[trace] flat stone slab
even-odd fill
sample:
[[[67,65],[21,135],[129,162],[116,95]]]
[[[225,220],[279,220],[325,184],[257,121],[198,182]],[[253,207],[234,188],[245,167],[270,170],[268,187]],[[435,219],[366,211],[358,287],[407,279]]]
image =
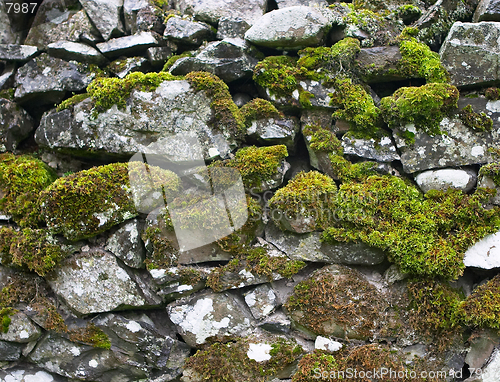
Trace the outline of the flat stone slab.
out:
[[[29,60],[35,56],[40,50],[35,46],[26,45],[4,44],[0,44],[0,60],[24,62]]]
[[[159,46],[158,42],[151,32],[141,32],[134,35],[117,38],[101,43],[96,44],[97,49],[108,58],[123,56],[132,56],[144,52],[150,47]]]
[[[52,43],[47,46],[48,55],[66,60],[74,60],[91,64],[102,65],[108,61],[99,51],[92,47],[85,44],[68,41],[57,41],[59,42]]]
[[[500,231],[499,231],[484,238],[476,243],[466,251],[463,262],[466,267],[472,267],[486,269],[500,268]]]

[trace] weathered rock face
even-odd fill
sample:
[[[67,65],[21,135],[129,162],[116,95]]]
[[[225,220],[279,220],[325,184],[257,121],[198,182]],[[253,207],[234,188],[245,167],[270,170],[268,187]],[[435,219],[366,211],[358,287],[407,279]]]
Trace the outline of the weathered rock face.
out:
[[[342,145],[345,155],[354,155],[361,158],[375,160],[379,162],[389,162],[401,159],[392,141],[389,137],[384,137],[377,141],[374,139],[357,139],[346,134],[342,138]]]
[[[27,45],[3,44],[0,47],[0,59],[7,61],[24,62],[28,61],[35,56],[38,52],[38,48]]]
[[[298,138],[298,134],[300,130],[300,126],[296,118],[282,119],[269,118],[265,119],[259,119],[251,122],[251,124],[246,131],[246,141],[255,142],[262,145],[285,145],[289,153],[294,153],[295,149],[295,145]]]
[[[20,142],[29,136],[30,133],[33,129],[33,123],[32,119],[24,109],[18,107],[15,103],[5,99],[0,99],[0,151],[3,152],[9,150],[15,150]]]
[[[266,0],[251,0],[243,4],[235,0],[214,1],[210,0],[194,1],[196,0],[181,0],[175,3],[176,9],[182,13],[192,14],[195,18],[212,24],[216,24],[218,20],[224,17],[240,17],[251,25],[264,14],[266,8],[267,2]]]
[[[66,41],[59,41],[47,45],[48,53],[50,56],[63,59],[67,61],[74,60],[81,62],[98,65],[102,65],[107,62],[106,58],[97,50],[94,48],[85,44]]]
[[[205,23],[187,20],[177,17],[171,17],[167,22],[163,36],[166,38],[180,43],[184,43],[190,45],[200,45],[205,40],[211,37],[213,33],[210,26]]]
[[[140,234],[142,230],[142,224],[137,220],[136,219],[125,223],[112,234],[109,237],[105,249],[111,252],[128,266],[132,268],[142,268],[145,257],[145,250],[142,242],[140,238]]]
[[[476,184],[477,178],[477,173],[473,170],[447,169],[440,169],[442,170],[429,171],[425,171],[419,174],[415,178],[415,180],[422,191],[425,193],[431,190],[436,190],[445,191],[449,188],[459,189],[465,192],[468,192],[472,190]]]
[[[500,21],[500,5],[498,1],[494,0],[481,0],[478,5],[474,14],[473,18],[473,22],[477,23],[481,21]]]
[[[488,236],[476,243],[465,252],[464,263],[466,267],[472,267],[484,269],[489,269],[500,268],[500,258],[499,254],[500,242],[500,233],[496,233]]]
[[[121,16],[123,9],[123,0],[113,0],[109,1],[97,0],[82,0],[81,3],[86,12],[105,40],[109,40],[113,36],[121,36],[124,32],[124,27],[122,23]]]

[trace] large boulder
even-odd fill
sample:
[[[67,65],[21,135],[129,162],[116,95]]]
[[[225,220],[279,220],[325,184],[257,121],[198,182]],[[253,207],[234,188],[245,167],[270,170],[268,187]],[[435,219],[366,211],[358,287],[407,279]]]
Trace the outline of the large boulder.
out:
[[[471,169],[466,170],[460,169],[440,169],[438,170],[425,171],[418,174],[415,178],[415,180],[421,190],[425,193],[431,190],[436,190],[445,191],[449,188],[459,189],[465,192],[469,192],[475,187],[477,179],[477,172]]]
[[[225,0],[221,1],[207,0],[180,0],[175,2],[175,8],[183,14],[186,13],[191,14],[197,19],[213,24],[217,24],[218,20],[224,17],[240,17],[251,25],[265,13],[267,5],[267,0],[250,0],[242,4],[239,0]]]

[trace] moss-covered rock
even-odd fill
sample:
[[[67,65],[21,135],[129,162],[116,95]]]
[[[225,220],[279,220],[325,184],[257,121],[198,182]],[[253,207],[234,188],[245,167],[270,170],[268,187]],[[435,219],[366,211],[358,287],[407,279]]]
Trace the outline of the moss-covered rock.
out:
[[[469,104],[460,111],[459,116],[462,122],[468,127],[475,131],[491,131],[493,124],[493,120],[487,115],[483,112],[479,113],[474,112],[473,106]]]
[[[59,179],[46,189],[40,197],[43,215],[49,227],[53,232],[61,233],[70,240],[76,240],[93,236],[105,231],[111,227],[135,216],[146,207],[140,203],[146,202],[148,208],[152,209],[159,204],[166,202],[159,191],[158,196],[154,199],[154,191],[163,190],[166,198],[172,197],[179,191],[179,178],[173,173],[154,166],[145,165],[138,162],[130,163],[116,163],[85,170]],[[153,201],[146,197],[149,193],[153,193]]]
[[[1,193],[0,206],[0,210],[7,214],[12,215],[13,220],[22,227],[35,226],[41,222],[39,199],[39,193],[56,180],[56,173],[40,160],[27,155],[17,156],[10,153],[0,154],[0,187]]]
[[[245,125],[248,127],[251,123],[253,121],[261,119],[276,118],[282,118],[284,115],[280,112],[276,108],[272,103],[266,100],[260,98],[256,98],[242,106],[240,110],[243,117],[245,121]]]
[[[331,178],[316,171],[300,172],[284,187],[278,190],[269,201],[270,215],[273,221],[284,230],[288,230],[293,232],[302,233],[325,229],[333,218],[333,214],[330,209],[332,200],[336,194],[337,188],[335,183]]]
[[[68,335],[70,340],[74,342],[79,342],[90,345],[96,348],[107,349],[111,349],[111,342],[107,334],[93,323],[89,323],[86,327],[78,328],[68,331]]]
[[[269,96],[282,97],[291,96],[294,90],[297,88],[298,82],[297,78],[300,74],[300,70],[296,67],[297,61],[295,58],[287,56],[271,56],[266,58],[255,66],[253,78],[255,82],[267,91]]]

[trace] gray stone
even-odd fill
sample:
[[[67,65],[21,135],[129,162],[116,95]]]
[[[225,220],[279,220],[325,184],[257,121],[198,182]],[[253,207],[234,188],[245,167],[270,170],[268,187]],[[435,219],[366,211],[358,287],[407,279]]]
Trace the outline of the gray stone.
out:
[[[108,58],[115,58],[121,56],[127,56],[138,55],[144,52],[149,48],[159,45],[158,40],[152,32],[147,32],[143,31],[131,36],[128,36],[111,39],[105,42],[99,43],[96,46],[98,50]]]
[[[289,49],[300,49],[309,46],[314,46],[318,45],[322,42],[332,25],[331,21],[315,8],[302,6],[295,6],[271,11],[260,18],[255,23],[245,34],[245,39],[256,45],[274,48]]]
[[[249,308],[252,314],[255,319],[260,320],[264,318],[274,311],[278,305],[277,297],[272,288],[267,284],[262,284],[249,291],[245,292],[244,295],[245,301]]]
[[[493,196],[489,198],[489,203],[497,205],[500,205],[500,187],[495,184],[494,180],[490,177],[482,175],[480,175],[478,179],[478,181],[477,186],[483,188],[488,188],[496,190],[496,194]]]
[[[190,45],[199,45],[204,41],[210,39],[213,35],[212,29],[207,23],[192,21],[191,20],[178,17],[170,17],[167,22],[163,35],[164,38],[173,40],[174,41]]]
[[[112,37],[120,36],[124,34],[124,27],[121,20],[121,15],[123,11],[123,0],[80,0],[81,3],[87,14],[99,31],[106,42]]]
[[[14,343],[10,342],[0,341],[0,361],[16,361],[20,359],[22,350],[22,344]]]
[[[393,264],[386,270],[384,274],[384,278],[387,283],[387,284],[391,285],[399,281],[402,281],[409,277],[409,274],[401,272],[401,271],[397,265]]]
[[[249,45],[243,39],[227,39],[220,41],[209,43],[200,53],[193,57],[186,57],[177,60],[170,69],[170,72],[175,75],[183,75],[193,71],[204,71],[212,73],[216,75],[226,82],[231,82],[239,79],[251,77],[253,73],[253,70],[258,61],[253,55]]]
[[[67,259],[46,279],[56,294],[60,296],[76,313],[81,315],[104,312],[121,309],[144,307],[158,304],[160,300],[154,301],[147,299],[127,271],[118,264],[115,256],[101,250],[96,250],[89,252],[83,252]]]
[[[26,366],[18,366],[6,369],[7,370],[0,370],[0,380],[7,382],[65,382],[68,380],[66,378],[53,374],[48,373],[42,369],[32,366],[24,365]]]
[[[33,324],[31,320],[23,313],[18,311],[14,315],[10,316],[11,320],[7,333],[1,332],[0,335],[0,341],[6,341],[20,343],[27,343],[32,341],[36,341],[41,335],[42,333],[39,327]]]
[[[101,65],[105,64],[107,60],[101,53],[94,48],[85,44],[68,41],[59,41],[47,45],[47,51],[50,56],[63,59],[67,61],[73,60],[90,64]]]
[[[450,74],[452,84],[458,86],[467,86],[472,85],[477,86],[486,85],[499,79],[498,72],[500,47],[497,42],[500,37],[500,24],[495,22],[468,23],[456,22],[452,27],[440,50],[441,62]]]
[[[172,49],[169,47],[152,47],[147,49],[147,57],[150,64],[154,67],[158,67],[163,66],[163,65],[172,55]]]
[[[156,285],[155,289],[157,294],[162,297],[165,301],[170,302],[190,295],[195,292],[204,288],[206,280],[212,268],[198,266],[194,267],[184,266],[178,267],[169,267],[171,268],[157,267],[148,269],[149,274],[151,275]]]
[[[221,1],[207,0],[179,0],[175,2],[175,8],[183,14],[192,14],[195,18],[215,25],[223,17],[239,17],[241,18],[251,25],[265,13],[267,2],[266,0],[250,0],[243,3],[238,0],[225,0]]]
[[[460,96],[458,102],[458,109],[461,110],[465,107],[469,105],[472,107],[473,111],[480,114],[483,113],[491,119],[493,123],[492,128],[494,130],[498,130],[500,127],[500,100],[495,100],[497,101],[487,99],[484,95],[478,95],[477,97],[471,98],[464,96]]]
[[[2,44],[0,44],[0,60],[10,61],[25,62],[29,60],[35,56],[39,51],[37,47],[26,45]]]
[[[6,99],[0,98],[0,152],[11,151],[17,149],[19,143],[29,136],[34,127],[32,118],[29,115],[25,110],[21,108],[15,103]]]
[[[345,243],[329,244],[323,243],[320,249],[323,254],[328,258],[327,263],[351,265],[374,265],[382,263],[385,259],[385,253],[378,249],[370,247],[363,243]]]
[[[466,356],[465,361],[469,366],[471,368],[478,369],[482,367],[488,360],[492,353],[495,347],[500,342],[500,336],[494,330],[488,329],[480,329],[479,332],[476,332],[469,341],[470,343],[470,349]]]
[[[295,6],[299,6],[320,7],[326,7],[329,5],[328,1],[324,0],[276,0],[279,9]]]
[[[490,382],[494,382],[498,381],[498,377],[500,374],[500,350],[497,348],[495,348],[486,366],[483,367],[482,372],[475,371],[477,372],[470,378],[474,378],[473,381]]]
[[[477,179],[477,171],[470,169],[466,170],[462,169],[442,169],[436,170],[425,171],[415,176],[415,180],[422,192],[426,193],[430,190],[436,190],[445,191],[450,188],[461,190],[464,192],[469,192],[475,187]]]
[[[415,144],[409,145],[396,133],[394,136],[397,148],[401,151],[401,161],[405,172],[410,173],[437,168],[455,167],[478,164],[487,163],[489,158],[488,149],[494,147],[494,143],[499,139],[499,129],[493,129],[489,132],[477,132],[467,127],[457,118],[450,119],[446,117],[441,122],[439,127],[443,134],[432,136],[422,132],[416,131],[413,125],[406,125],[405,130],[415,133]]]
[[[198,153],[193,153],[193,140],[199,140],[204,158],[226,157],[232,149],[236,147],[236,140],[229,126],[221,124],[216,131],[208,125],[213,118],[214,112],[211,107],[212,98],[207,96],[204,91],[195,92],[186,80],[165,81],[153,92],[132,91],[125,110],[119,110],[116,105],[104,112],[99,113],[97,117],[93,117],[89,98],[75,105],[73,110],[67,109],[60,112],[50,111],[43,116],[35,135],[36,142],[41,146],[81,153],[85,151],[110,156],[128,158],[138,152],[162,155],[166,158],[172,158],[178,162],[182,160],[193,160]]]
[[[110,71],[120,78],[125,78],[129,74],[138,71],[145,72],[148,61],[145,57],[129,57],[127,58],[121,59],[114,61],[108,67]],[[152,47],[148,49],[153,49]]]
[[[158,33],[162,33],[163,26],[161,18],[158,13],[153,0],[124,0],[124,6],[123,4],[125,25],[127,33],[134,34],[140,31],[154,31]]]
[[[67,62],[57,58],[53,58],[44,53],[19,68],[15,77],[15,86],[16,88],[14,96],[17,102],[24,104],[29,102],[41,105],[59,103],[64,97],[67,92],[79,92],[87,87],[93,79],[95,75],[86,71],[85,68],[79,66],[71,62]]]
[[[142,226],[137,219],[133,219],[133,220],[123,223],[121,227],[119,228],[108,237],[107,243],[105,249],[111,252],[127,265],[133,268],[142,268],[144,264],[145,254],[145,249],[142,241],[140,237],[140,232],[142,232]]]
[[[226,38],[239,38],[243,39],[245,34],[248,29],[250,29],[250,25],[246,21],[240,17],[223,17],[219,20],[216,38],[222,40]]]
[[[220,293],[201,292],[192,296],[188,299],[183,299],[172,303],[167,306],[167,311],[172,322],[176,325],[179,332],[187,344],[191,346],[198,346],[204,344],[209,337],[229,335],[238,335],[240,336],[251,328],[252,321],[251,314],[243,301],[232,295],[226,292]]]
[[[341,141],[345,156],[346,155],[353,155],[359,157],[359,158],[370,159],[380,162],[390,162],[396,160],[401,160],[392,141],[389,137],[384,137],[379,140],[376,140],[372,138],[368,139],[361,139],[355,138],[348,134],[344,134]]]
[[[0,44],[16,44],[20,42],[20,37],[21,37],[20,33],[16,33],[16,32],[11,24],[11,21],[7,12],[7,6],[4,2],[0,2]]]
[[[10,62],[12,63],[6,63],[6,64],[1,75],[0,76],[0,89],[6,89],[12,87],[13,82],[14,80],[14,76],[17,68],[17,64]]]
[[[463,262],[466,267],[473,267],[483,269],[491,269],[500,268],[500,231],[487,236],[477,242],[466,251]]]
[[[473,22],[476,23],[482,21],[500,21],[500,2],[497,0],[481,0],[478,5],[473,16]]]
[[[381,47],[366,48],[362,48],[359,53],[356,60],[359,65],[362,79],[369,84],[376,83],[396,81],[405,79],[400,75],[398,74],[399,70],[398,64],[402,57],[398,46],[379,46]]]
[[[286,314],[281,311],[277,311],[263,318],[257,325],[262,329],[272,333],[286,333],[284,334],[290,333],[291,329],[291,321]]]
[[[253,121],[246,131],[246,140],[256,142],[261,145],[285,145],[290,154],[295,151],[295,146],[300,130],[300,126],[296,117],[290,117],[288,118],[274,118],[260,119]]]

